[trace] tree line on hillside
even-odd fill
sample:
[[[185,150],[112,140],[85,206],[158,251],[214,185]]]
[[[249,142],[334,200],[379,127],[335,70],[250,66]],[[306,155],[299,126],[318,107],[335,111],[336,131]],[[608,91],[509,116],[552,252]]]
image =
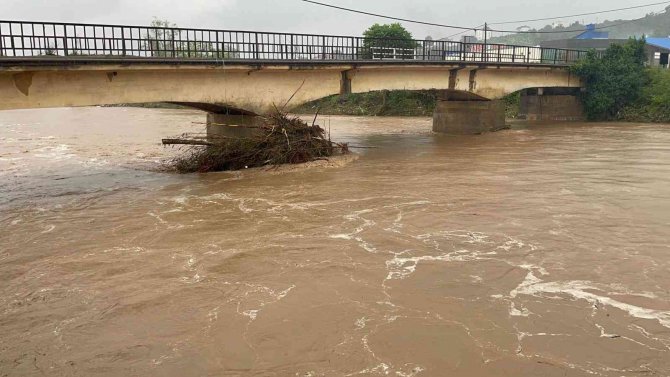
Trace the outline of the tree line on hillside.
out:
[[[670,35],[670,5],[664,11],[656,13],[649,13],[645,17],[633,22],[630,20],[607,20],[601,23],[597,23],[596,27],[600,28],[605,27],[602,31],[608,31],[610,38],[617,39],[626,39],[630,37],[642,36],[655,37],[666,37]],[[524,33],[512,34],[491,38],[490,41],[494,43],[535,46],[544,41],[572,38],[586,30],[586,24],[575,22],[569,26],[561,25],[554,26],[548,25],[538,29],[531,29],[529,33]],[[535,33],[536,31],[544,33]]]

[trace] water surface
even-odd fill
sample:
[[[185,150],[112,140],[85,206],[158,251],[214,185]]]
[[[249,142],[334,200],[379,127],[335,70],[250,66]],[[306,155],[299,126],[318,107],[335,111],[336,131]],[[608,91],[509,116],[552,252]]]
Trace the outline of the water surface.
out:
[[[107,108],[0,111],[0,376],[61,375],[193,376],[197,375],[328,376],[359,375],[424,376],[670,376],[670,129],[667,125],[593,124],[516,125],[513,130],[473,137],[431,135],[429,118],[323,118],[336,139],[377,148],[363,149],[360,159],[341,168],[315,168],[287,173],[223,173],[204,175],[174,175],[155,171],[160,161],[176,152],[158,145],[161,137],[202,130],[203,114],[189,111]]]

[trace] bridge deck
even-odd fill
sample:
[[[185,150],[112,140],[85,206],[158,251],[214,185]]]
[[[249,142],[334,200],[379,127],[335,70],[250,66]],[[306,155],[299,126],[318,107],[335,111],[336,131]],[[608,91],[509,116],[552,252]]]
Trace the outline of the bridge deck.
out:
[[[470,68],[488,68],[507,67],[530,68],[564,68],[570,66],[570,63],[555,63],[496,62],[458,61],[388,60],[289,60],[219,59],[140,58],[134,57],[5,57],[0,57],[0,70],[7,70],[62,67],[108,66],[112,65],[123,66],[165,68],[177,66],[187,66],[217,68],[240,68],[245,67],[259,69],[266,67],[288,67],[293,69],[334,68],[352,69],[356,68],[385,66],[390,67],[401,67]]]

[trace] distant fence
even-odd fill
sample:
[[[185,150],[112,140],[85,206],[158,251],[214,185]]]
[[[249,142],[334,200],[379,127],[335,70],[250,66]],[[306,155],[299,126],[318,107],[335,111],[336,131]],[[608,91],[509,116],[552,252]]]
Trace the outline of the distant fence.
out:
[[[493,63],[548,64],[563,65],[573,63],[585,55],[587,51],[496,44],[468,43],[444,41],[381,39],[343,36],[195,29],[161,27],[15,21],[0,21],[0,59],[63,57],[133,59],[142,58],[191,60],[196,61],[219,60],[354,61],[371,60],[440,61]]]

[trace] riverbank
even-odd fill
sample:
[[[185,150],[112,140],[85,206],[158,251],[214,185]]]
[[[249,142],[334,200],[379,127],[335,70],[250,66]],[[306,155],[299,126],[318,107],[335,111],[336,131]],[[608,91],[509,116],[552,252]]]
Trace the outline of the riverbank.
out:
[[[314,113],[318,110],[320,114],[327,115],[383,116],[431,116],[436,104],[437,90],[427,90],[425,91],[379,91],[342,95],[334,95],[310,102],[293,109],[295,113]]]
[[[103,105],[100,107],[126,107],[137,108],[158,109],[176,109],[191,110],[191,108],[173,103],[163,102],[150,102],[148,103],[129,103],[117,104]]]
[[[648,69],[646,73],[647,77],[647,82],[642,91],[641,97],[634,103],[623,108],[617,116],[617,120],[632,122],[659,123],[670,123],[670,70],[664,69]]]
[[[307,103],[292,109],[296,113],[307,114],[314,113],[318,110],[320,114],[325,115],[379,116],[419,116],[432,117],[437,102],[438,90],[411,91],[399,90],[397,91],[377,91],[365,93],[359,93],[344,95],[335,95]],[[519,112],[520,100],[520,93],[514,93],[501,99],[506,103],[506,118],[516,118]]]

